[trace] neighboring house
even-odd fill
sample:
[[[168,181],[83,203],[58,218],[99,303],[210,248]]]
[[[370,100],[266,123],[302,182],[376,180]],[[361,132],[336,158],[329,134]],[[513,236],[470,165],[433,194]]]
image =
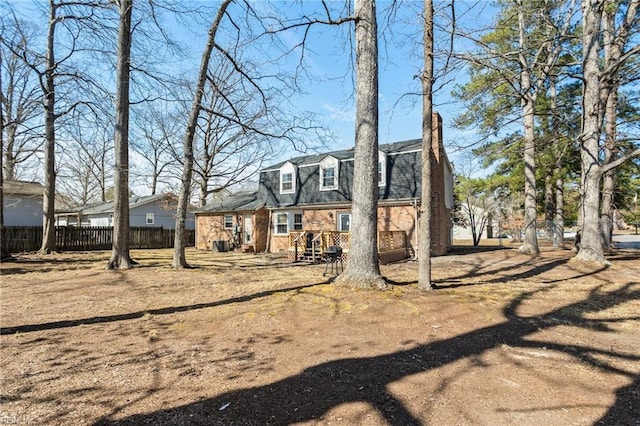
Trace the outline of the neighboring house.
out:
[[[142,197],[133,197],[129,199],[130,221],[130,227],[162,227],[166,229],[174,229],[177,209],[177,197],[173,194],[159,194]],[[56,225],[61,226],[78,226],[79,221],[81,226],[97,226],[108,227],[113,226],[113,217],[114,209],[113,202],[108,202],[78,208],[73,211],[57,212],[56,216],[57,220]],[[187,213],[186,229],[195,229],[195,214],[191,211]]]
[[[43,226],[43,201],[44,187],[40,184],[35,182],[17,181],[3,181],[3,200],[4,226]]]
[[[219,231],[221,223],[227,223],[222,227],[229,229],[237,223],[242,226],[251,223],[255,251],[286,252],[293,258],[317,242],[320,252],[329,245],[342,245],[348,253],[351,213],[354,149],[349,149],[322,154],[298,157],[269,167],[260,172],[258,192],[251,195],[251,201],[242,205],[242,195],[229,201],[225,207],[196,210],[196,247],[200,249],[212,249],[211,242],[224,237]],[[385,260],[393,260],[411,255],[417,246],[417,230],[421,193],[421,139],[379,145],[378,184],[378,242],[380,251],[396,251]],[[443,255],[451,244],[451,210],[453,206],[453,173],[442,144],[442,122],[439,114],[434,114],[434,136],[431,159],[432,169],[432,209],[431,213],[432,255]]]

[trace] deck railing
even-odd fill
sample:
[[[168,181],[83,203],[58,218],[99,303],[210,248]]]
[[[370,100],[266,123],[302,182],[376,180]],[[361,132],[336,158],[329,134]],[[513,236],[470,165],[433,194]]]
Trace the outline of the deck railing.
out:
[[[349,248],[349,232],[309,230],[298,230],[289,232],[288,241],[288,245],[289,257],[294,261],[300,260],[305,257],[309,257],[314,263],[322,260],[328,247],[335,246],[341,246],[343,253],[347,253]]]
[[[327,249],[333,246],[338,246],[342,248],[343,256],[346,258],[348,254],[350,245],[350,233],[337,231],[301,230],[297,230],[289,233],[288,239],[289,241],[288,247],[290,258],[294,261],[301,260],[305,255],[310,256],[312,261],[316,262],[322,260]],[[388,252],[405,250],[408,248],[407,241],[407,237],[405,231],[378,231],[378,253],[388,253]]]

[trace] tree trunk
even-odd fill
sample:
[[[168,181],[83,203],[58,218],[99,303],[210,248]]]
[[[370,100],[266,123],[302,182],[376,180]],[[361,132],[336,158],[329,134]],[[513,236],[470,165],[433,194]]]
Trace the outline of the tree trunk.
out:
[[[564,233],[564,182],[561,172],[555,182],[555,206],[556,210],[555,221],[555,227],[554,231],[556,238],[556,248],[562,248],[565,246]],[[557,167],[560,171],[562,161],[558,160]]]
[[[583,46],[583,94],[582,131],[580,137],[581,152],[582,190],[582,199],[580,215],[582,219],[582,231],[581,246],[577,255],[578,259],[606,264],[607,262],[603,254],[599,228],[599,196],[601,176],[601,168],[598,161],[601,117],[601,102],[599,72],[599,30],[603,6],[603,1],[594,2],[590,0],[582,0],[583,30],[582,42]]]
[[[55,251],[55,182],[56,178],[55,163],[55,145],[56,141],[55,128],[55,86],[54,75],[56,71],[55,54],[54,48],[55,40],[55,29],[57,21],[56,12],[56,7],[53,0],[50,0],[50,11],[47,41],[46,68],[45,73],[45,137],[44,160],[45,167],[44,180],[43,209],[43,234],[42,245],[39,251],[42,254],[49,254]]]
[[[356,119],[353,184],[352,221],[349,256],[346,268],[337,281],[350,286],[361,288],[386,288],[386,284],[380,273],[377,248],[377,209],[378,193],[377,174],[378,152],[378,73],[377,26],[374,0],[356,0],[355,5],[356,81]]]
[[[557,81],[555,75],[550,75],[550,101],[552,129],[552,134],[554,134],[553,150],[555,155],[555,181],[553,190],[555,197],[555,220],[553,232],[554,236],[554,248],[564,248],[565,243],[564,236],[564,183],[563,160],[563,144],[561,136],[559,133],[559,120],[557,104]]]
[[[520,60],[520,78],[521,102],[523,110],[524,120],[524,137],[525,145],[524,149],[525,183],[524,224],[525,228],[523,245],[518,249],[523,253],[533,255],[539,255],[536,221],[537,217],[535,163],[535,139],[534,128],[535,96],[531,91],[531,77],[528,63],[525,56],[526,48],[526,42],[523,5],[519,2],[518,6],[519,26],[520,38],[519,36]]]
[[[3,166],[4,138],[4,130],[0,127],[0,260],[6,259],[10,257],[10,255],[5,235],[4,222],[4,191]],[[3,103],[0,101],[0,126],[4,123],[4,112]],[[0,70],[2,69],[3,56],[0,53]],[[2,88],[2,73],[0,72],[0,88]]]
[[[116,95],[116,118],[114,138],[116,163],[114,186],[114,224],[112,252],[107,268],[127,269],[136,263],[130,258],[129,239],[129,156],[128,152],[129,146],[129,107],[130,61],[132,0],[120,0],[118,44],[117,80]]]
[[[431,199],[431,155],[433,140],[433,106],[432,99],[433,77],[433,0],[424,0],[424,59],[424,69],[422,77],[423,103],[422,130],[421,184],[421,203],[418,244],[418,288],[425,290],[431,290],[431,217],[432,204]]]
[[[533,255],[539,254],[536,220],[537,216],[536,190],[535,165],[535,146],[534,123],[534,114],[533,101],[529,96],[525,96],[524,106],[525,138],[524,158],[525,170],[525,223],[524,238],[523,245],[518,249],[523,253]]]
[[[151,195],[156,195],[157,190],[158,178],[158,173],[154,167],[153,177],[152,175],[151,191]]]
[[[205,181],[204,177],[200,183],[200,195],[199,197],[200,207],[202,207],[206,206],[207,202],[208,191],[206,179]]]
[[[611,169],[603,174],[603,185],[602,200],[600,216],[600,231],[602,239],[603,250],[609,252],[611,248],[611,243],[613,228],[614,194],[615,188],[615,170]],[[614,79],[609,79],[610,86],[606,102],[605,113],[606,126],[605,131],[604,158],[604,164],[607,164],[614,159],[616,151],[616,133],[617,129],[616,125],[617,115],[617,85]],[[614,14],[608,12],[605,7],[602,20],[603,28],[604,60],[607,65],[611,64],[614,59],[620,55],[616,48],[614,41],[615,37],[615,31]]]
[[[544,201],[545,213],[545,229],[546,237],[549,241],[554,242],[554,227],[555,205],[555,196],[554,189],[555,187],[553,177],[553,171],[550,167],[546,169],[545,184],[545,197]]]
[[[7,136],[7,146],[5,151],[3,148],[3,152],[4,160],[2,169],[4,176],[4,180],[15,180],[16,159],[13,153],[13,148],[16,135],[17,123],[11,123],[12,119],[11,117],[7,117],[6,121],[10,124],[5,125],[6,132]],[[4,121],[1,123],[4,124]]]
[[[208,40],[202,55],[196,88],[183,142],[183,167],[177,209],[175,229],[174,252],[172,266],[177,269],[189,267],[185,254],[185,225],[191,191],[191,183],[194,159],[193,154],[193,140],[198,119],[202,106],[202,102],[209,64],[212,52],[215,45],[215,37],[221,21],[231,0],[226,0],[221,3],[216,16],[210,27],[208,34]]]
[[[611,249],[613,226],[614,197],[615,187],[615,169],[611,169],[603,175],[602,199],[600,217],[600,230],[602,241],[603,250],[607,252]],[[608,98],[606,108],[606,119],[604,157],[605,164],[609,163],[615,155],[616,121],[616,91],[612,90]]]

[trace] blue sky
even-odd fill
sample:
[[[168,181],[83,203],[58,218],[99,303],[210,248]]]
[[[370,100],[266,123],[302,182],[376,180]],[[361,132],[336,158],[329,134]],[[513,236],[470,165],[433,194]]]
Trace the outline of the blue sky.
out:
[[[386,31],[386,40],[380,40],[379,89],[379,142],[384,143],[421,137],[421,98],[415,95],[420,92],[420,80],[415,77],[420,71],[422,61],[421,46],[416,44],[421,34],[419,26],[421,18],[415,12],[423,2],[407,2],[412,4],[402,4],[399,18],[403,23],[403,28],[394,28],[390,31]],[[354,143],[355,115],[353,86],[350,73],[349,52],[344,52],[346,42],[344,32],[332,27],[313,29],[311,47],[313,54],[307,53],[307,59],[316,80],[307,87],[308,95],[301,97],[299,106],[315,112],[336,136],[335,144],[338,149],[351,147]],[[449,95],[450,87],[437,93],[435,98],[436,108],[441,114],[445,123],[445,138],[457,133],[451,126],[455,107],[449,104],[452,100]],[[389,6],[389,2],[378,2],[379,26],[383,22],[385,9]]]
[[[388,19],[389,0],[377,1],[379,31],[382,36],[379,43],[379,144],[421,137],[421,119],[422,113],[420,80],[416,77],[422,68],[422,20],[420,15],[423,5],[423,0],[406,0],[398,2],[399,7],[393,19]],[[317,25],[309,32],[307,48],[304,53],[306,77],[302,85],[303,92],[290,97],[292,111],[311,111],[316,115],[317,123],[330,131],[335,138],[325,140],[324,150],[348,149],[354,145],[355,114],[349,26],[338,27]],[[181,4],[188,7],[194,5],[211,8],[201,18],[179,23],[167,17],[167,27],[172,35],[178,37],[187,50],[187,57],[170,61],[160,66],[171,72],[186,72],[195,79],[210,22],[215,14],[217,1],[192,0]],[[434,109],[442,115],[444,142],[451,160],[456,164],[459,154],[454,147],[462,141],[473,142],[474,135],[453,128],[453,121],[463,106],[450,97],[450,93],[455,84],[464,83],[467,78],[464,72],[448,76],[451,80],[434,95]],[[271,12],[282,19],[299,17],[301,12],[310,16],[322,10],[322,3],[312,0],[267,2],[262,0],[252,0],[251,5],[260,11]],[[493,11],[488,0],[456,0],[459,11],[458,24],[477,27],[491,21]],[[46,30],[46,18],[32,9],[35,5],[39,12],[46,12],[47,4],[44,0],[14,0],[11,4],[40,25],[42,30]],[[291,47],[300,41],[301,32],[290,31],[279,35],[282,45]],[[301,52],[298,48],[281,66],[293,70]],[[327,3],[335,9],[333,17],[338,17],[345,2],[335,0]],[[440,10],[436,15],[436,24],[447,25],[447,16]],[[447,35],[436,30],[436,44],[447,44]],[[288,149],[281,160],[301,153]],[[435,0],[437,10],[447,2]]]
[[[379,42],[379,144],[421,137],[421,123],[422,109],[421,98],[415,94],[420,92],[420,80],[415,76],[420,72],[422,64],[422,47],[419,43],[422,37],[421,16],[422,1],[407,1],[401,2],[392,27],[383,29],[390,1],[378,1],[377,6],[380,31],[384,35]],[[354,97],[347,27],[317,25],[312,28],[307,37],[307,48],[304,53],[305,63],[308,78],[303,86],[304,92],[299,94],[292,100],[294,108],[315,113],[320,125],[325,126],[336,137],[328,142],[327,149],[342,149],[354,146],[355,112]],[[450,93],[455,84],[464,83],[467,78],[463,71],[449,77],[452,81],[434,94],[434,108],[443,118],[445,146],[454,161],[458,154],[453,147],[461,139],[473,139],[472,135],[453,128],[453,120],[462,106],[450,97]],[[473,9],[460,17],[475,26],[480,22],[490,22],[492,10],[486,1],[457,1],[459,10]],[[259,0],[252,3],[262,11],[276,11],[292,17],[300,13],[297,9],[277,10],[284,5],[290,6],[292,2],[277,2],[267,3]],[[290,31],[279,35],[283,45],[294,46],[301,40],[301,32]],[[305,0],[299,4],[300,9],[311,16],[321,8],[321,2]],[[194,58],[198,58],[203,45],[206,28],[201,33],[203,38],[190,39]],[[290,58],[290,67],[294,68],[300,56],[294,55]],[[439,43],[446,43],[446,34],[436,32],[436,37],[440,39]],[[328,4],[340,8],[343,2],[335,1]],[[440,24],[446,24],[446,19],[440,13]],[[334,17],[340,14],[336,9]],[[441,5],[436,1],[436,8]]]

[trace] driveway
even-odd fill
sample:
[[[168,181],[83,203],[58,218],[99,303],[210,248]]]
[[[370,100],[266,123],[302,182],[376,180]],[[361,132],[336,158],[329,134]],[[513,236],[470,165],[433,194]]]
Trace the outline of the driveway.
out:
[[[613,235],[613,239],[616,248],[621,249],[625,249],[640,250],[640,235]]]

